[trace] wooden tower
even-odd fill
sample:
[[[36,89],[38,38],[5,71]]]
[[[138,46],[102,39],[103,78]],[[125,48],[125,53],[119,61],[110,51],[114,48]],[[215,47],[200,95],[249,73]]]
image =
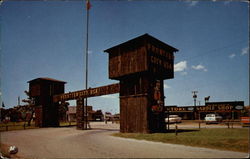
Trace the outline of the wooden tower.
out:
[[[161,132],[165,130],[166,128],[164,120],[164,100],[163,79],[170,79],[174,77],[174,52],[178,51],[177,49],[164,43],[157,39],[147,34],[143,35],[103,51],[109,53],[109,78],[121,81],[120,82],[120,131],[123,132],[144,133]]]
[[[29,90],[30,94],[35,100],[35,112],[36,118],[35,122],[36,126],[43,127],[55,127],[59,126],[58,108],[59,104],[58,102],[56,103],[53,102],[53,96],[57,94],[61,94],[64,93],[64,84],[67,82],[57,80],[50,78],[37,78],[28,82],[29,84]]]

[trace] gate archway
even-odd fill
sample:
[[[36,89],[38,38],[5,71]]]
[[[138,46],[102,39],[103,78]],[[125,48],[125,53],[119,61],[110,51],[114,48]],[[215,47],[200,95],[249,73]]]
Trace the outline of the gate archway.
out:
[[[80,130],[85,127],[81,126],[84,124],[84,110],[80,101],[84,98],[109,94],[119,93],[120,99],[120,132],[138,132],[143,133],[160,132],[165,130],[164,113],[164,95],[163,80],[174,78],[174,53],[178,51],[177,49],[147,34],[143,35],[103,51],[109,54],[109,79],[119,80],[119,83],[90,89],[66,93],[64,93],[64,86],[65,82],[53,80],[49,85],[39,86],[40,93],[34,93],[36,82],[34,84],[34,80],[30,81],[30,92],[37,95],[35,97],[38,102],[41,98],[47,102],[39,102],[36,104],[40,104],[40,113],[42,117],[41,124],[43,126],[58,126],[58,122],[56,110],[58,109],[59,101],[64,101],[73,99],[78,100],[77,113],[77,126]]]

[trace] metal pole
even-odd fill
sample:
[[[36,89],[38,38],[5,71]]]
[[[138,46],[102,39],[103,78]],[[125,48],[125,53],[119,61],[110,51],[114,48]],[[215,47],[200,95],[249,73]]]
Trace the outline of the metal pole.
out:
[[[1,102],[0,111],[0,124],[2,121],[2,117],[1,112],[2,114],[2,104]]]
[[[195,94],[199,92],[197,91],[192,91],[194,100],[194,106],[193,117],[195,121],[196,111],[196,101],[197,95]]]
[[[194,113],[194,120],[196,120],[196,99],[195,97],[194,104],[195,108],[193,109],[195,110]]]
[[[168,110],[168,131],[169,129],[169,108]]]
[[[87,12],[86,17],[86,45],[85,56],[86,54],[85,61],[86,64],[85,69],[86,67],[85,74],[86,72],[85,79],[86,77],[85,82],[85,88],[87,91],[88,87],[88,35],[89,19],[89,9],[87,5],[86,6],[86,14]],[[87,121],[88,123],[87,114],[87,109],[88,101],[87,103],[87,98],[86,96],[85,103],[85,112],[83,113],[85,113],[84,117],[85,115],[84,119],[85,118],[84,126],[87,130]],[[87,3],[89,3],[88,1]]]
[[[1,91],[0,99],[0,103],[1,101],[0,105],[1,103],[0,108],[0,124],[2,122],[2,118],[1,113],[2,115],[2,110],[1,110],[3,106],[2,95],[1,85],[2,81],[2,75],[0,78],[0,93]],[[0,60],[0,74],[2,74],[2,70],[1,67],[2,69],[2,64]],[[0,59],[2,59],[2,50],[0,46]],[[0,35],[2,35],[2,27],[0,24]],[[0,7],[2,5],[3,1],[4,0],[0,0]],[[0,16],[0,22],[2,25],[2,16]],[[2,40],[1,37],[3,36],[0,36],[0,42]],[[1,148],[1,143],[0,146]]]
[[[20,96],[18,96],[18,106],[20,106]]]

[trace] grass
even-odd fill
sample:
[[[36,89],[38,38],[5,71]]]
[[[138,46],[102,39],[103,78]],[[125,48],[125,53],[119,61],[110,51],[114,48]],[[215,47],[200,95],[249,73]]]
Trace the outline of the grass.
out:
[[[27,122],[26,121],[26,125],[25,122],[9,122],[7,123],[0,123],[0,131],[4,131],[19,130],[24,130],[24,124],[25,124],[25,129],[35,129],[40,127],[35,127],[35,122],[33,122],[32,121],[31,126],[27,126]],[[70,122],[72,123],[66,122],[60,122],[60,127],[71,126],[75,126],[76,124],[76,122]]]
[[[113,134],[113,136],[143,140],[153,141],[167,143],[179,144],[191,146],[200,147],[210,148],[224,150],[243,152],[248,152],[249,144],[249,133],[248,129],[240,128],[231,129],[225,128],[210,128],[208,129],[202,129],[178,130],[180,131],[177,136],[176,136],[174,131],[166,133],[141,134],[137,133],[117,133]]]
[[[4,131],[19,130],[24,130],[24,124],[25,124],[25,129],[33,129],[38,127],[35,127],[35,123],[33,122],[32,121],[31,126],[27,126],[27,122],[26,121],[26,125],[25,122],[9,122],[7,123],[1,123],[0,126],[0,131]]]
[[[75,126],[76,124],[76,122],[60,122],[59,126],[63,127],[66,126]]]

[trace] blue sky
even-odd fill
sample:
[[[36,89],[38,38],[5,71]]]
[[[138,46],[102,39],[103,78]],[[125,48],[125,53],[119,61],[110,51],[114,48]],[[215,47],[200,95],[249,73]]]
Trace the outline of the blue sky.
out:
[[[166,98],[165,105],[193,105],[192,90],[198,91],[198,101],[204,105],[204,96],[211,96],[209,101],[234,101],[239,100],[244,101],[245,105],[249,105],[249,57],[248,20],[249,4],[245,2],[224,1],[220,2],[216,1],[140,1],[99,1],[91,0],[89,31],[89,87],[96,87],[118,82],[108,79],[108,56],[104,50],[143,34],[147,33],[168,44],[180,50],[175,55],[175,78],[164,82],[164,90]],[[48,1],[7,1],[2,3],[0,7],[1,23],[1,98],[7,108],[17,104],[17,97],[26,98],[24,91],[28,89],[28,81],[40,77],[49,77],[66,81],[66,92],[85,89],[85,67],[84,58],[86,27],[86,18],[85,1]],[[88,103],[96,109],[103,109],[104,111],[119,112],[119,94],[90,98]],[[72,106],[76,103],[71,101]]]

